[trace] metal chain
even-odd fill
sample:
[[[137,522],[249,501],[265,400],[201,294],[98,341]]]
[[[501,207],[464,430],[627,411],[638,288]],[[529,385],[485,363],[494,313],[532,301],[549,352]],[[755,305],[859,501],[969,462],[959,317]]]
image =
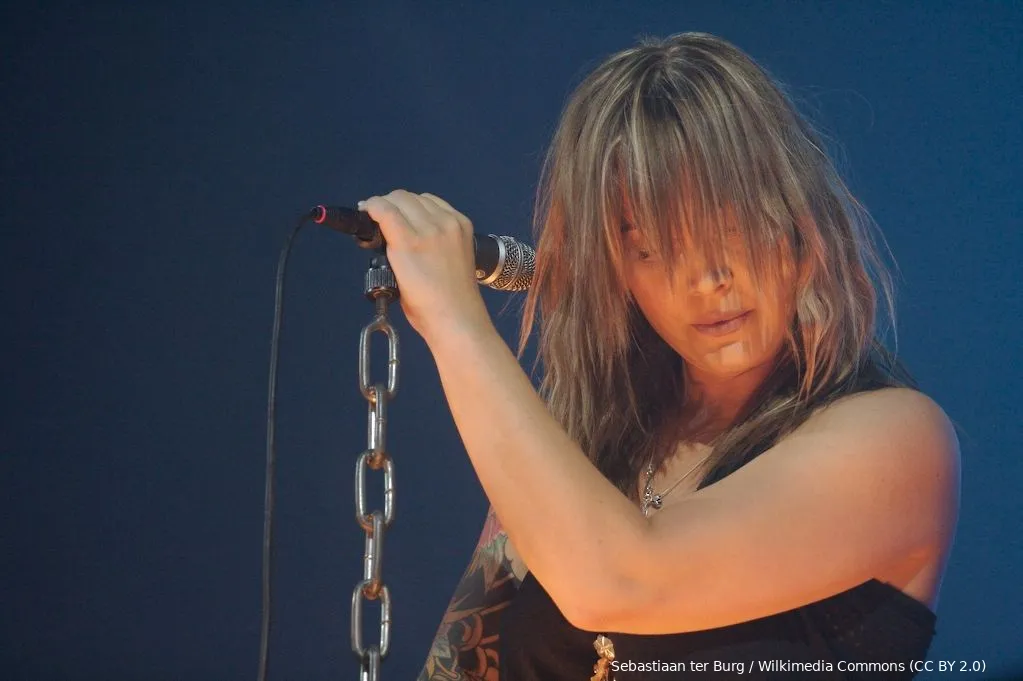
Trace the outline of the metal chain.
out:
[[[386,531],[393,522],[395,489],[393,463],[386,447],[387,406],[394,399],[398,389],[399,343],[396,331],[387,317],[388,305],[398,298],[397,282],[382,251],[372,261],[365,278],[365,295],[375,303],[375,318],[361,330],[359,344],[359,383],[362,394],[368,402],[368,447],[357,458],[355,476],[356,520],[366,533],[362,580],[355,585],[351,602],[351,648],[360,661],[360,681],[378,681],[380,663],[387,656],[390,642],[391,612],[390,593],[382,578],[382,550]],[[384,333],[388,341],[387,383],[370,381],[370,340],[374,332]],[[364,647],[362,637],[362,608],[364,600],[379,600],[381,605],[379,642]],[[366,511],[366,469],[383,470],[384,510]]]

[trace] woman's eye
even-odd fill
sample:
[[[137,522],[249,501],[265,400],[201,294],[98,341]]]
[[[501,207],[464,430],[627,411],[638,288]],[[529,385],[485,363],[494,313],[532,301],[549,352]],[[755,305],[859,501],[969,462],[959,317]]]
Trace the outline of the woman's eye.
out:
[[[637,261],[644,263],[656,262],[656,255],[653,251],[644,249],[638,248],[634,250]]]
[[[639,262],[646,263],[657,260],[655,249],[651,248],[650,245],[645,238],[640,237],[637,233],[633,231],[625,242],[626,250],[629,255],[629,257]]]

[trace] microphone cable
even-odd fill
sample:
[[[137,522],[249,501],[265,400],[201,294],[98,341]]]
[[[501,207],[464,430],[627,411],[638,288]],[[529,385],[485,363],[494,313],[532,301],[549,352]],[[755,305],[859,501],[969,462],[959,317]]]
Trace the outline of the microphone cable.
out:
[[[261,623],[258,681],[266,681],[269,653],[269,640],[272,618],[272,579],[274,498],[274,484],[276,460],[275,426],[276,420],[276,394],[279,354],[279,341],[282,322],[285,273],[293,241],[299,231],[312,215],[304,215],[288,236],[281,252],[277,268],[275,294],[274,317],[272,334],[268,392],[263,540],[262,547],[262,592]]]

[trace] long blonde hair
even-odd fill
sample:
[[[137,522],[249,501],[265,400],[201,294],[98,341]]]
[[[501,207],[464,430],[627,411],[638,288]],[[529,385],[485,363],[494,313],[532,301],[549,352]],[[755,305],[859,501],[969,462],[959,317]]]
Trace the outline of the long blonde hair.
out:
[[[583,80],[568,99],[544,162],[535,207],[536,273],[524,307],[517,354],[521,358],[538,315],[541,329],[537,358],[545,373],[539,389],[552,414],[604,474],[631,498],[635,498],[636,479],[649,461],[660,467],[679,439],[678,407],[687,401],[685,363],[653,330],[631,298],[625,282],[620,228],[626,196],[637,223],[663,254],[670,270],[687,244],[701,244],[716,258],[724,251],[725,212],[739,227],[754,276],[774,276],[786,256],[797,265],[795,320],[772,372],[748,402],[731,428],[715,442],[701,487],[723,477],[761,453],[823,405],[849,392],[888,385],[916,386],[875,334],[875,305],[885,302],[893,332],[895,328],[893,284],[871,233],[874,222],[850,192],[824,150],[819,137],[772,76],[734,45],[705,33],[681,33],[662,39],[643,37],[636,46],[610,56]]]

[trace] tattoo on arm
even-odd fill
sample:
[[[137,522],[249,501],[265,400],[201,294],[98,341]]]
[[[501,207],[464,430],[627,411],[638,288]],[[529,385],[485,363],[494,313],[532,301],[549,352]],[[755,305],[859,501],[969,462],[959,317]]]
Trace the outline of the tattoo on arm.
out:
[[[509,605],[521,581],[513,571],[511,561],[506,552],[507,538],[491,506],[478,544],[468,567],[457,587],[439,628],[427,660],[417,681],[498,681],[499,665],[499,618],[502,611]]]

